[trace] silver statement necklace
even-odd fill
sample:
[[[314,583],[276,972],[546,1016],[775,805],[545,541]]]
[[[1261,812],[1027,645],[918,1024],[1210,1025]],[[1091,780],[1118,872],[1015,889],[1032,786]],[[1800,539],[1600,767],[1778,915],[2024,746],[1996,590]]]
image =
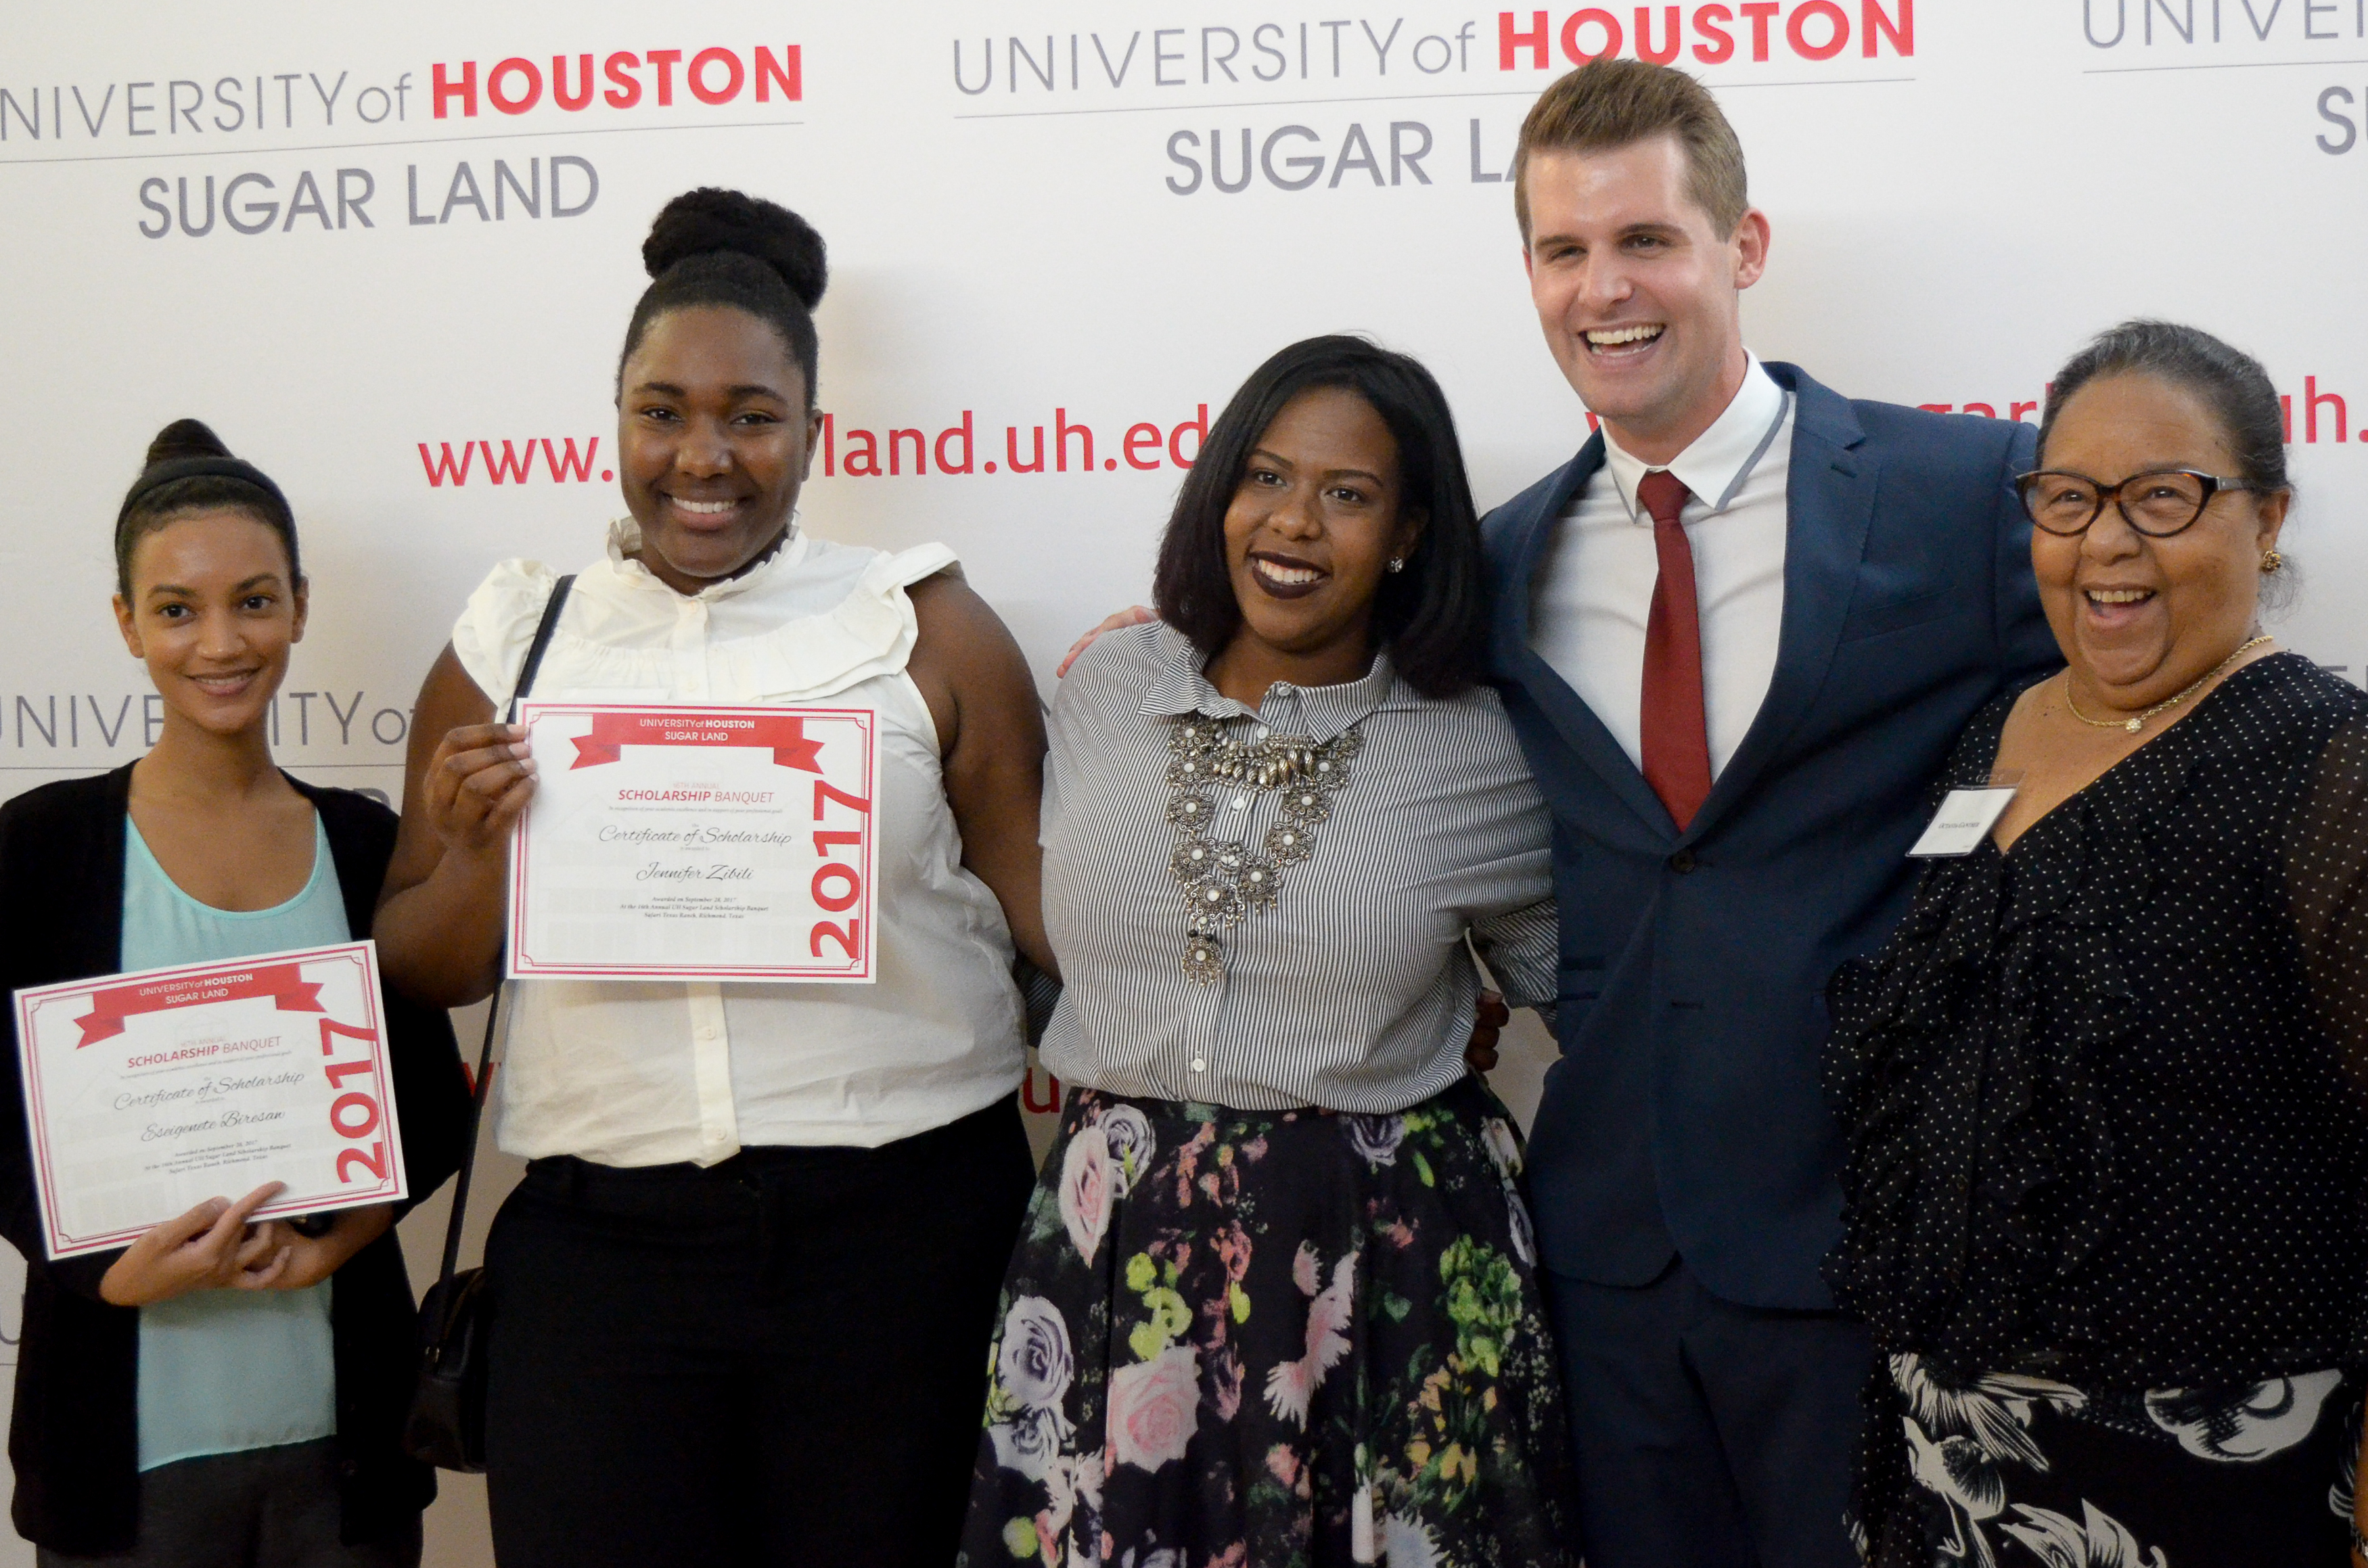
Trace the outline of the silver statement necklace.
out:
[[[1212,986],[1223,979],[1224,945],[1220,933],[1275,906],[1283,869],[1309,858],[1315,828],[1329,819],[1332,796],[1349,780],[1349,763],[1361,750],[1361,735],[1355,727],[1321,744],[1308,737],[1271,735],[1257,742],[1229,738],[1222,723],[1201,716],[1173,720],[1167,781],[1172,791],[1166,819],[1178,830],[1170,867],[1188,909],[1183,966],[1190,980]],[[1243,809],[1269,790],[1282,792],[1278,820],[1265,836],[1263,857],[1241,845],[1213,842],[1207,832],[1218,811],[1211,789],[1231,790]]]

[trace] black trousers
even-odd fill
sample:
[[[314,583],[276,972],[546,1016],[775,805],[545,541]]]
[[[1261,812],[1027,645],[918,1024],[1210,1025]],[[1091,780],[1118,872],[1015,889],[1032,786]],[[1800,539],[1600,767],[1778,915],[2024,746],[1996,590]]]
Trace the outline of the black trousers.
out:
[[[416,1516],[391,1539],[353,1547],[341,1542],[342,1509],[336,1439],[324,1439],[179,1460],[141,1473],[135,1543],[128,1552],[100,1556],[74,1556],[39,1547],[34,1554],[40,1568],[418,1568],[422,1554],[421,1527]]]
[[[1865,1325],[1839,1312],[1759,1309],[1724,1301],[1705,1289],[1679,1260],[1644,1288],[1608,1287],[1550,1274],[1544,1277],[1562,1362],[1580,1494],[1577,1549],[1589,1568],[1858,1568],[1843,1521],[1863,1412],[1859,1402],[1873,1353]]]
[[[500,1568],[649,1568],[653,1563],[945,1565],[955,1553],[981,1416],[997,1294],[1033,1181],[1018,1106],[1008,1100],[941,1129],[880,1148],[753,1149],[716,1166],[604,1167],[568,1158],[537,1161],[499,1213],[486,1252],[493,1311],[487,1414],[488,1502]]]

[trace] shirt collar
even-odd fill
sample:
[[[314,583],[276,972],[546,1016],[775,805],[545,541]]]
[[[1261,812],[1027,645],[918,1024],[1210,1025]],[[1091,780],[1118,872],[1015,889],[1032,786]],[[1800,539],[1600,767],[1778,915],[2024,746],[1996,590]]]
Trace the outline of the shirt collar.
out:
[[[1790,404],[1788,395],[1754,356],[1748,353],[1747,371],[1740,387],[1719,417],[1668,465],[1651,465],[1625,451],[1605,429],[1606,463],[1633,521],[1650,522],[1638,512],[1637,490],[1643,477],[1656,467],[1665,466],[1713,514],[1730,502],[1767,449]]]
[[[713,603],[756,590],[776,575],[795,570],[809,551],[810,539],[792,520],[791,535],[768,558],[739,575],[712,582],[690,597]],[[682,597],[631,554],[642,545],[642,535],[637,522],[630,517],[612,521],[607,540],[607,553],[610,567],[620,584],[632,588]]]
[[[1185,634],[1163,623],[1155,627],[1151,649],[1155,674],[1139,710],[1148,717],[1175,718],[1195,712],[1217,719],[1253,717],[1275,733],[1305,736],[1321,744],[1360,724],[1389,699],[1397,681],[1386,650],[1376,651],[1371,670],[1358,680],[1330,687],[1305,687],[1277,682],[1256,710],[1221,694],[1203,674],[1204,657]]]

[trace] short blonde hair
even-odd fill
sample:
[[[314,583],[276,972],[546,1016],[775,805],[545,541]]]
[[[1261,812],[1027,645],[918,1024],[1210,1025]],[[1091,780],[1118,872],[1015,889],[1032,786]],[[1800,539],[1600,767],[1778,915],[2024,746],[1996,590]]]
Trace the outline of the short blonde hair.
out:
[[[1676,135],[1689,165],[1688,192],[1710,217],[1722,239],[1731,235],[1749,208],[1746,166],[1738,138],[1708,89],[1688,74],[1648,62],[1607,57],[1589,62],[1555,81],[1537,99],[1520,127],[1513,172],[1515,211],[1526,244],[1531,233],[1525,176],[1531,157],[1540,153],[1607,151],[1666,133]]]

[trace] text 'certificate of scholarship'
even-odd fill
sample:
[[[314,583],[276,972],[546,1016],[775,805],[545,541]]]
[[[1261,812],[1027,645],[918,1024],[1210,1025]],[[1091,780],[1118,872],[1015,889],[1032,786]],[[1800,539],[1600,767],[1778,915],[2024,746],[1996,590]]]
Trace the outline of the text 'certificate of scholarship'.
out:
[[[18,1047],[37,1186],[51,1258],[120,1247],[212,1197],[234,1199],[272,1180],[286,1189],[255,1212],[257,1219],[401,1200],[407,1197],[373,945],[368,941],[65,983],[16,993]]]
[[[539,767],[535,794],[513,843],[508,937],[509,973],[523,978],[871,983],[874,978],[874,798],[879,771],[879,722],[871,709],[632,706],[525,701],[518,716]]]

